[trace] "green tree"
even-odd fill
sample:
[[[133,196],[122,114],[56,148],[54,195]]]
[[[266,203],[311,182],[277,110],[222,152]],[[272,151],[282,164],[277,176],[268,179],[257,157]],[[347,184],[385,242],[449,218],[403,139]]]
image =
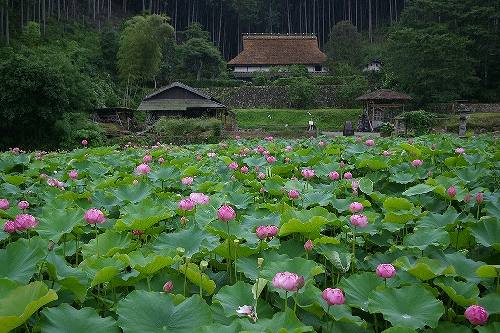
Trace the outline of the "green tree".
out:
[[[21,36],[21,40],[23,44],[29,47],[33,47],[38,45],[40,43],[41,35],[40,26],[37,22],[29,21],[23,28],[22,34]]]
[[[415,96],[417,104],[425,104],[431,102],[445,102],[469,95],[476,85],[477,81],[474,70],[474,60],[469,56],[467,49],[469,42],[466,38],[438,29],[433,31],[410,28],[399,28],[391,33],[388,38],[387,57],[389,70],[395,73],[398,85],[405,91]]]
[[[162,45],[173,33],[173,27],[168,23],[169,17],[158,15],[149,15],[147,16],[136,16],[130,19],[125,22],[125,27],[121,35],[118,52],[118,69],[120,77],[123,81],[138,83],[154,80],[159,73],[162,60]]]
[[[119,35],[117,31],[112,26],[108,25],[103,29],[100,35],[100,47],[102,54],[102,59],[104,68],[108,71],[113,74],[117,74],[117,56],[119,45]]]
[[[198,23],[193,23],[188,29],[185,34],[189,39],[179,46],[179,54],[181,61],[179,70],[189,73],[199,81],[203,78],[214,78],[219,76],[225,71],[225,62],[216,46],[208,39],[209,35],[203,31]]]
[[[329,39],[326,45],[326,52],[330,61],[335,63],[340,62],[344,62],[356,67],[360,66],[363,59],[362,46],[362,38],[360,33],[358,33],[356,27],[347,21],[341,21],[334,26],[330,34]]]
[[[290,101],[292,106],[296,108],[310,107],[315,105],[317,97],[319,96],[319,91],[318,87],[307,78],[303,77],[295,77],[290,83],[288,87],[288,93]]]

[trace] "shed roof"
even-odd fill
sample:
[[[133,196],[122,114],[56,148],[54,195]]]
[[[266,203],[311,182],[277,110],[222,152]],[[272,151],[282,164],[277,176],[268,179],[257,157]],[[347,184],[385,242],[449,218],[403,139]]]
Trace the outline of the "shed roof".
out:
[[[179,82],[175,82],[167,86],[161,88],[153,93],[146,96],[141,103],[138,108],[139,111],[181,111],[186,110],[189,108],[210,108],[225,109],[226,107],[218,101],[206,94]],[[188,97],[178,98],[161,98],[165,96],[157,96],[164,92],[174,88],[179,88],[187,91],[190,93]]]
[[[377,100],[392,101],[403,101],[410,100],[413,98],[412,97],[406,94],[386,89],[381,89],[363,95],[357,98],[356,99],[356,100],[365,101],[373,101]]]
[[[319,48],[316,35],[306,34],[247,34],[243,36],[243,51],[227,63],[230,65],[287,65],[301,64],[305,65],[310,64],[320,64],[326,61],[327,57]]]

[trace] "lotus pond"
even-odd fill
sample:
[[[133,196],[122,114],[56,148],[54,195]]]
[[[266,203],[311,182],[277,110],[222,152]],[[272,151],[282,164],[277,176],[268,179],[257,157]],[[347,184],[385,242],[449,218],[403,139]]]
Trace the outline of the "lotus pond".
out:
[[[0,154],[0,256],[0,332],[203,332],[455,332],[500,332],[500,240],[499,151],[492,135],[467,139],[438,135],[409,139],[314,138],[299,140],[233,140],[217,145],[130,147],[80,148],[69,152],[25,153],[17,149]]]

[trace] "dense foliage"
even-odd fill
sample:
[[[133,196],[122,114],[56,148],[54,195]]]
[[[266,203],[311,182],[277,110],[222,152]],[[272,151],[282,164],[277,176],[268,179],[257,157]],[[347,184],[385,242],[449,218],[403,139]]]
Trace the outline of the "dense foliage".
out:
[[[383,139],[361,141],[353,138],[290,140],[235,140],[216,145],[170,146],[158,144],[147,148],[83,148],[64,153],[24,153],[16,149],[0,154],[1,189],[0,218],[4,227],[0,234],[0,330],[58,332],[151,332],[155,331],[188,332],[470,332],[498,332],[499,297],[500,202],[497,166],[499,158],[495,139],[485,136],[470,140],[449,136],[426,136],[406,141]]]

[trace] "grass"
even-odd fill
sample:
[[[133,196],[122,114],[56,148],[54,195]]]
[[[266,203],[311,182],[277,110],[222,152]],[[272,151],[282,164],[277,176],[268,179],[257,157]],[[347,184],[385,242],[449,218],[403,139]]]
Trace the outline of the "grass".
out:
[[[492,131],[500,129],[500,113],[473,113],[466,115],[468,116],[467,123],[467,130],[474,130],[478,131],[484,129],[488,131]],[[447,125],[448,130],[458,131],[459,123],[459,115],[453,115],[450,119]]]
[[[345,121],[352,121],[355,127],[357,125],[357,121],[362,113],[362,109],[340,109],[326,108],[324,109],[312,109],[308,110],[294,109],[235,109],[236,116],[238,127],[250,129],[255,128],[276,127],[287,126],[303,126],[305,130],[308,126],[308,121],[312,120],[320,131],[338,131],[343,129]]]

